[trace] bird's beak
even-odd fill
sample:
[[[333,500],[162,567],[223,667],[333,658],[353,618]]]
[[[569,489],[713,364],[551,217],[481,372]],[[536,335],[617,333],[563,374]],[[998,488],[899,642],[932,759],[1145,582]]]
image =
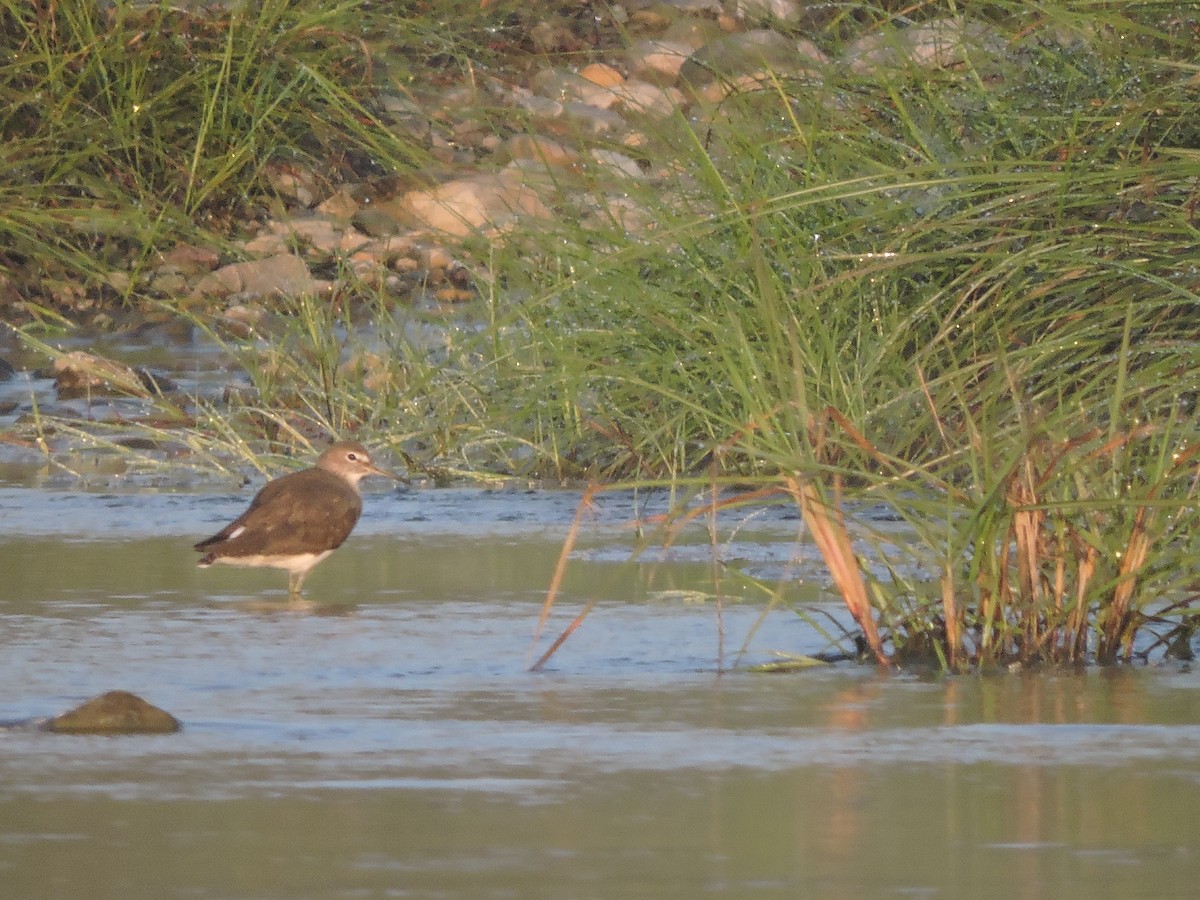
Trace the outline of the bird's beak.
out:
[[[371,473],[383,477],[402,482],[407,485],[411,485],[411,482],[405,477],[377,466],[372,463],[368,467]]]

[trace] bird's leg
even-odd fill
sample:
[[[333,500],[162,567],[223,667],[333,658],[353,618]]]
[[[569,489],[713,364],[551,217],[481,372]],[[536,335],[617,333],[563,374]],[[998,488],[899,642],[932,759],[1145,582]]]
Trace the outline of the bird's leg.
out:
[[[301,597],[301,587],[305,579],[307,572],[302,571],[298,572],[289,572],[289,600],[299,600]]]

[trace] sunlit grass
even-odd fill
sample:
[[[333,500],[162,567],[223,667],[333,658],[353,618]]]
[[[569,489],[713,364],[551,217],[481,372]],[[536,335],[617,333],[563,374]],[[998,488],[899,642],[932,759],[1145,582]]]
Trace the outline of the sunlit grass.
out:
[[[677,162],[674,205],[653,205],[657,229],[631,237],[583,232],[545,247],[561,277],[537,280],[532,322],[559,353],[550,388],[572,411],[561,423],[599,422],[617,474],[684,477],[716,462],[721,476],[766,478],[794,500],[840,594],[878,660],[949,667],[1129,660],[1150,643],[1137,635],[1191,628],[1188,598],[1195,575],[1195,385],[1200,365],[1194,330],[1197,112],[1185,30],[1161,9],[1095,10],[1063,4],[1050,10],[1011,7],[1005,50],[980,51],[954,72],[881,71],[859,76],[830,71],[821,85],[780,80],[749,98],[732,98],[699,129],[681,121],[664,135]],[[917,541],[864,540],[846,521],[864,503],[883,504],[907,522]],[[1140,54],[1123,41],[1132,33],[1143,41]],[[901,555],[914,566],[879,563]]]
[[[412,170],[425,162],[419,139],[387,126],[372,103],[385,76],[403,81],[403,72],[381,72],[361,34],[369,4],[361,0],[328,3],[285,0],[200,6],[157,3],[1,0],[0,5],[0,134],[5,142],[5,170],[0,179],[0,234],[5,240],[5,266],[36,288],[46,265],[92,289],[113,268],[123,269],[182,238],[218,241],[272,193],[266,173],[270,165],[309,164],[336,177],[356,155],[389,172]],[[419,42],[426,21],[413,19],[406,37]]]

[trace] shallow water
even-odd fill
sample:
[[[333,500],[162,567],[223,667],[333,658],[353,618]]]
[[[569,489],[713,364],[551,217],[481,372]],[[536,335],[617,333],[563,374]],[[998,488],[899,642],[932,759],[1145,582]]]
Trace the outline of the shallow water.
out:
[[[374,493],[355,536],[309,578],[310,612],[281,609],[283,573],[196,567],[190,545],[238,513],[252,492],[50,491],[8,486],[0,497],[0,721],[52,715],[106,689],[130,689],[184,720],[179,735],[111,738],[0,731],[0,897],[242,898],[307,897],[972,897],[1193,897],[1200,866],[1200,677],[1185,669],[1142,669],[1067,675],[924,679],[846,664],[780,677],[728,670],[744,645],[742,664],[827,649],[827,641],[791,610],[762,613],[761,598],[723,567],[720,643],[711,549],[701,528],[672,550],[629,562],[632,520],[643,510],[629,494],[605,497],[587,523],[542,647],[589,598],[599,606],[542,673],[529,672],[534,624],[579,495],[569,492],[451,490]],[[782,508],[722,528],[716,556],[780,588],[789,601],[837,618],[837,606],[820,604],[821,568],[793,545],[798,523]]]

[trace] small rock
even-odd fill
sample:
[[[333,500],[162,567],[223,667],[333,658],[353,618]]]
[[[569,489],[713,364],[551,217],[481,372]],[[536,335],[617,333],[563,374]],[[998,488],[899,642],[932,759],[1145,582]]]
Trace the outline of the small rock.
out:
[[[795,0],[737,0],[735,7],[735,14],[740,18],[753,20],[772,19],[784,22],[795,22],[801,18],[808,4],[799,2]]]
[[[8,362],[4,359],[0,357],[0,381],[6,380],[14,376],[15,372],[15,368]]]
[[[313,249],[324,254],[332,254],[338,249],[344,229],[337,227],[331,220],[320,218],[297,218],[288,220],[283,223],[288,229],[293,239],[298,239],[308,244]],[[369,239],[363,237],[364,244]]]
[[[523,169],[510,165],[497,172],[452,180],[430,190],[410,192],[403,197],[403,204],[414,221],[422,226],[456,236],[465,236],[476,231],[503,230],[512,226],[520,217],[549,218],[551,213],[532,188]]]
[[[589,80],[578,74],[554,69],[544,69],[535,75],[531,81],[531,87],[538,93],[550,99],[569,103],[573,101],[600,109],[608,109],[618,100],[611,86],[603,85]]]
[[[722,11],[720,0],[669,0],[669,5],[681,12],[692,14],[698,14],[719,15]]]
[[[75,351],[58,356],[54,362],[55,386],[59,399],[70,399],[92,395],[117,395],[147,397],[155,387],[156,380],[147,373],[139,371],[121,363],[81,351]]]
[[[314,203],[319,189],[315,175],[311,172],[291,165],[274,164],[268,167],[266,174],[268,182],[280,197],[304,207],[310,207]]]
[[[611,228],[615,224],[629,234],[639,234],[653,229],[657,223],[654,214],[642,205],[627,196],[611,197],[606,200],[603,214],[593,217],[589,224],[594,227]]]
[[[394,235],[403,230],[405,226],[397,214],[399,209],[396,201],[385,201],[363,206],[357,210],[352,219],[354,225],[357,229],[371,237],[384,239]]]
[[[233,333],[244,338],[250,336],[262,322],[266,314],[262,307],[234,304],[224,310],[221,317],[226,326],[230,328]]]
[[[450,287],[437,290],[434,295],[435,299],[440,303],[450,303],[454,304],[466,302],[475,299],[476,295],[474,292],[458,288]]]
[[[218,296],[238,295],[245,297],[263,297],[276,295],[297,296],[302,294],[323,292],[329,289],[329,283],[313,279],[307,266],[301,258],[291,253],[280,253],[270,257],[227,265],[204,277],[195,287],[197,293]]]
[[[154,291],[166,296],[178,296],[185,293],[190,283],[186,277],[180,273],[167,271],[154,274],[150,283]]]
[[[668,116],[680,106],[684,99],[682,93],[673,87],[661,87],[639,80],[630,80],[614,91],[620,107],[627,111],[649,116],[656,119]]]
[[[256,257],[272,256],[290,251],[291,246],[286,229],[279,222],[272,220],[267,226],[256,235],[242,243],[242,247],[247,254]]]
[[[105,277],[106,284],[116,292],[123,295],[127,293],[131,288],[132,284],[132,278],[129,273],[122,271],[111,271]]]
[[[602,87],[615,87],[621,85],[625,80],[621,73],[611,66],[601,63],[593,63],[580,70],[579,75],[586,80]]]
[[[627,52],[628,64],[632,75],[653,83],[673,83],[679,75],[680,68],[695,48],[682,41],[644,40],[631,45]]]
[[[551,120],[557,119],[563,115],[565,106],[563,101],[540,96],[523,90],[513,90],[512,95],[513,104],[519,109],[537,118]]]
[[[622,116],[612,109],[605,109],[579,102],[569,102],[563,105],[560,120],[545,123],[546,130],[573,138],[589,134],[596,137],[605,136],[624,130],[626,124]],[[617,98],[613,95],[614,104]]]
[[[407,385],[406,370],[403,365],[371,351],[360,351],[338,367],[339,378],[343,383],[352,381],[360,384],[368,390],[376,392],[387,390],[398,392],[404,391]]]
[[[508,159],[516,159],[537,160],[548,166],[559,168],[571,168],[578,164],[579,158],[578,152],[558,141],[540,135],[518,134],[508,139],[504,145],[504,153]]]
[[[725,36],[715,39],[694,53],[681,67],[679,79],[697,91],[712,85],[734,80],[741,76],[772,72],[789,73],[806,72],[827,64],[829,59],[809,41],[794,41],[775,31],[760,29]]]
[[[58,733],[89,734],[164,734],[178,732],[182,726],[178,719],[134,694],[125,691],[115,690],[91,699],[71,710],[52,719],[43,726],[45,730]]]
[[[591,154],[596,163],[624,177],[636,179],[643,179],[646,175],[637,161],[625,155],[615,151],[602,149],[595,149]]]
[[[389,263],[400,257],[411,256],[415,251],[415,245],[410,234],[391,236],[373,241],[358,252],[369,253],[382,261]]]
[[[689,47],[689,54],[699,49],[708,43],[721,37],[724,33],[717,23],[711,20],[692,17],[681,17],[672,23],[660,37],[663,41],[681,43]]]
[[[455,260],[445,248],[440,245],[421,249],[419,260],[426,270],[446,270],[455,264]]]
[[[160,256],[156,268],[158,272],[170,272],[190,276],[196,276],[215,269],[219,261],[219,254],[210,248],[184,243],[180,243]]]
[[[847,48],[845,56],[854,71],[867,72],[882,68],[895,68],[911,65],[923,68],[949,68],[961,65],[972,50],[1000,51],[1000,43],[992,31],[982,23],[961,21],[953,19],[939,19],[906,28],[883,31],[866,35]]]
[[[330,255],[352,253],[370,242],[370,237],[352,227],[346,227],[322,217],[295,218],[286,222],[293,235],[303,240],[319,255]]]
[[[661,8],[646,8],[632,11],[629,20],[629,24],[643,30],[654,32],[658,32],[668,27],[672,23],[672,18],[667,11]]]
[[[348,223],[359,209],[360,205],[346,188],[342,188],[337,191],[320,203],[316,208],[317,212],[336,222]]]

